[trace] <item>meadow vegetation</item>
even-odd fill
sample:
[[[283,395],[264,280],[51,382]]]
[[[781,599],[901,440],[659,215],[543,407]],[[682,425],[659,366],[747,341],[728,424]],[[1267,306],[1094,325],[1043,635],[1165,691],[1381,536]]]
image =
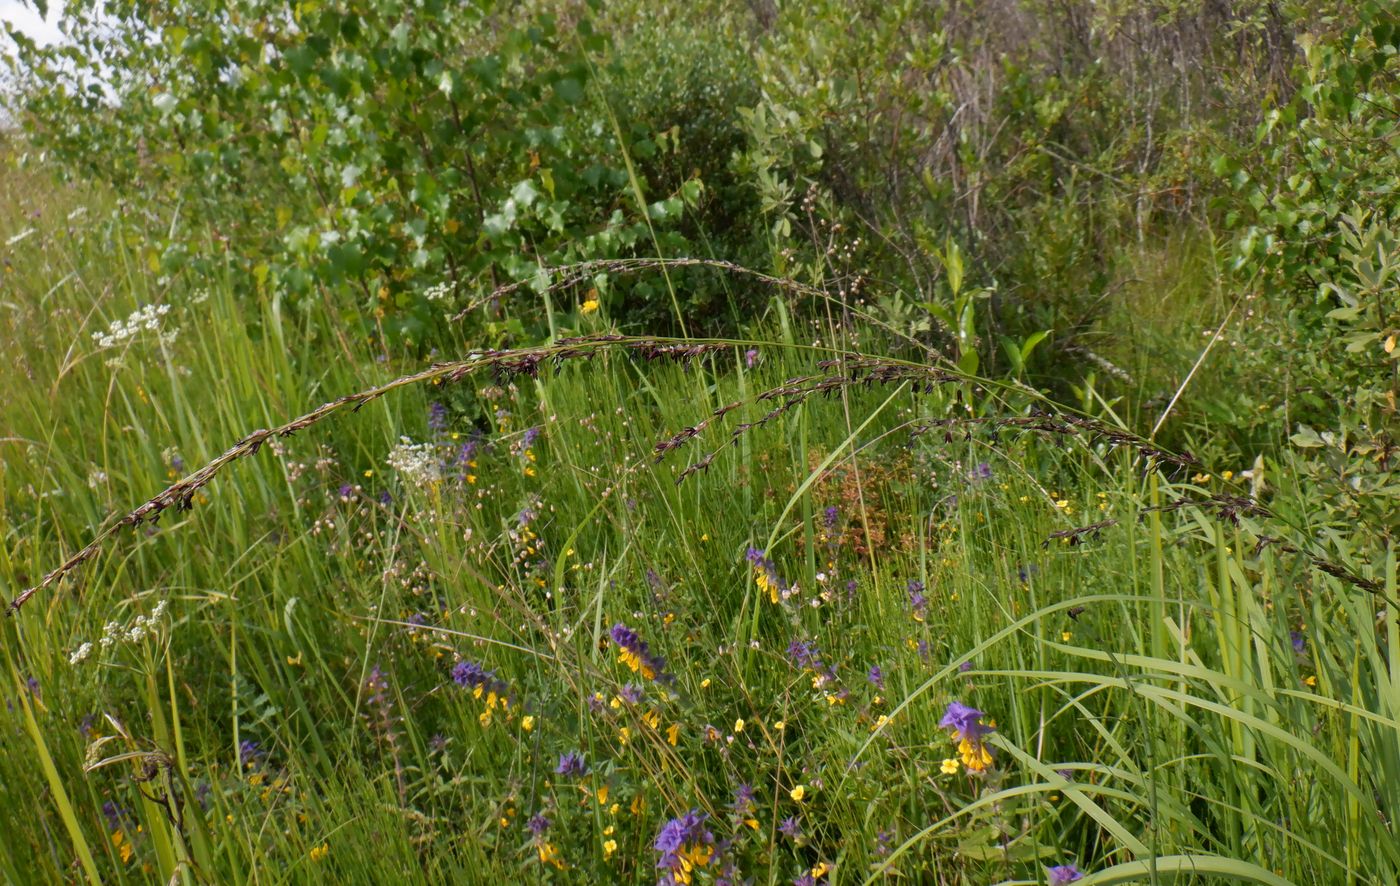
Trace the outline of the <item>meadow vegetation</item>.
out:
[[[66,42],[46,47],[9,33],[0,198],[0,696],[0,876],[10,883],[479,883],[1391,884],[1400,881],[1400,578],[1397,573],[1400,358],[1400,18],[1387,4],[1311,2],[632,2],[69,0]]]

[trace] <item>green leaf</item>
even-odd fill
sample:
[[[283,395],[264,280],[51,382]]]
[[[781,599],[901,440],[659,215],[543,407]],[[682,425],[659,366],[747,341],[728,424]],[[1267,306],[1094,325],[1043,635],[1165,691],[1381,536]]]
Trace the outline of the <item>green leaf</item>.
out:
[[[1325,443],[1315,430],[1308,426],[1300,424],[1296,433],[1290,436],[1290,441],[1296,446],[1303,448],[1318,448],[1323,447]]]
[[[533,205],[539,195],[538,191],[531,180],[526,179],[517,183],[511,191],[511,197],[519,205],[527,208]]]
[[[950,238],[946,241],[945,248],[939,257],[947,275],[948,285],[951,292],[955,296],[961,291],[964,273],[964,267],[962,255],[957,243]]]
[[[960,357],[957,364],[960,371],[967,375],[976,375],[979,364],[979,359],[976,350],[968,349],[963,352]]]
[[[1170,883],[1182,878],[1189,882],[1213,882],[1256,883],[1268,886],[1294,886],[1290,881],[1256,865],[1240,860],[1207,855],[1176,855],[1131,861],[1092,873],[1079,881],[1080,886],[1109,886],[1113,884],[1142,882],[1153,876],[1169,878]]]
[[[999,336],[999,342],[1012,368],[1012,375],[1019,376],[1024,368],[1024,362],[1020,346],[1011,338],[1007,336]]]
[[[1050,335],[1050,330],[1046,330],[1030,334],[1021,345],[1021,356],[1023,361],[1028,360],[1031,353],[1037,345],[1046,339]]]

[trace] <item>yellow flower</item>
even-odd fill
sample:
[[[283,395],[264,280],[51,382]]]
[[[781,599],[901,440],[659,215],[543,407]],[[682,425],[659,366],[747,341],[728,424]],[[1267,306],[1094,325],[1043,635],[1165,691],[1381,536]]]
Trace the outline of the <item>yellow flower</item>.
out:
[[[123,863],[129,862],[133,854],[133,850],[131,844],[125,840],[125,835],[120,829],[112,833],[111,838],[113,845],[118,848]]]
[[[324,842],[321,846],[314,847],[310,850],[309,857],[311,861],[318,862],[324,859],[329,853],[329,844]]]
[[[820,862],[812,868],[810,874],[813,879],[821,878],[831,871],[832,867],[827,862]]]
[[[1232,479],[1234,475],[1233,471],[1227,470],[1221,473],[1222,478],[1228,481]]]
[[[563,870],[565,865],[558,849],[552,843],[542,843],[537,846],[540,862],[554,865],[558,869]]]
[[[484,711],[479,716],[479,722],[482,728],[489,727],[492,721],[492,713],[489,711]]]
[[[595,796],[599,805],[606,805],[610,790],[608,785],[604,785],[596,790]]]
[[[949,758],[943,760],[940,768],[942,773],[948,775],[955,775],[959,770],[959,761],[955,758]]]
[[[535,719],[533,715],[526,715],[521,720],[521,725],[522,729],[528,732],[532,730],[535,723]]]
[[[735,733],[743,733],[745,726],[745,721],[741,718],[735,720],[734,729]]]
[[[624,664],[634,672],[639,672],[647,679],[655,679],[656,673],[649,663],[643,661],[636,652],[624,647],[620,649],[618,661]]]
[[[790,791],[790,796],[793,801],[800,802],[804,799],[806,790],[804,785],[799,784]]]
[[[706,688],[710,685],[711,681],[708,677],[702,680],[700,685],[702,689]]]
[[[965,738],[960,741],[958,747],[963,765],[975,772],[982,772],[991,766],[993,759],[989,750],[980,742],[972,742]]]
[[[667,740],[670,745],[676,746],[678,742],[678,738],[680,730],[680,723],[674,723],[667,729]]]
[[[604,842],[603,847],[605,855],[605,859],[609,858],[616,852],[617,846],[617,841],[610,839]]]
[[[583,315],[588,315],[597,311],[599,307],[599,301],[595,298],[590,298],[582,303],[580,310]]]
[[[775,730],[780,731],[784,730],[786,725],[784,720],[780,720],[773,724]]]

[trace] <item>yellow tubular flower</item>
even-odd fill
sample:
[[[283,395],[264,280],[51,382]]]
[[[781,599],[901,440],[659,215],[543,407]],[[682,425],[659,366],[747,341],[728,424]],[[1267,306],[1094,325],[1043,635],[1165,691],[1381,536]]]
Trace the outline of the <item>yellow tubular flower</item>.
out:
[[[980,742],[973,742],[963,738],[958,745],[963,765],[973,772],[983,772],[992,765],[993,759],[989,750]]]

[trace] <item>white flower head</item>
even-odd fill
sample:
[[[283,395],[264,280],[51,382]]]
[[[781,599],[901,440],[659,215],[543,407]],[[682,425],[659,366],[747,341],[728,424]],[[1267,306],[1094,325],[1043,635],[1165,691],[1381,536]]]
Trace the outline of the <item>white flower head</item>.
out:
[[[419,486],[426,486],[441,480],[443,475],[442,464],[434,444],[428,443],[414,443],[409,437],[401,437],[400,443],[391,450],[386,460],[389,466],[399,473],[406,481]]]

